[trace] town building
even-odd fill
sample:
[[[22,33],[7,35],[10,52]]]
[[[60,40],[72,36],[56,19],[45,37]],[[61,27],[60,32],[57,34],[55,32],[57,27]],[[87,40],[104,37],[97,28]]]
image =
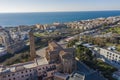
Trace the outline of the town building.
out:
[[[5,47],[0,46],[0,57],[7,54],[7,51]]]
[[[69,76],[69,74],[64,74],[57,72],[55,73],[54,74],[54,80],[67,80]]]
[[[13,44],[7,45],[7,52],[10,53],[14,54],[15,53],[20,51],[25,48],[25,42],[21,40],[17,41],[15,41],[12,43]]]
[[[38,24],[35,25],[37,29],[44,30],[46,29],[44,25]]]
[[[111,48],[100,48],[100,54],[102,59],[106,62],[120,69],[120,52],[116,51],[114,48],[110,47]]]
[[[48,44],[48,46],[46,50],[46,53],[43,54],[47,55],[45,57],[41,56],[39,58],[34,55],[36,55],[35,50],[35,46],[31,46],[34,45],[34,37],[32,33],[30,33],[30,38],[31,42],[30,40],[31,45],[30,45],[31,47],[30,52],[32,61],[24,63],[15,64],[10,66],[0,66],[0,80],[44,80],[53,79],[54,75],[54,73],[59,72],[62,74],[69,74],[73,72],[76,68],[75,52],[74,49],[70,48],[71,49],[67,48],[65,49],[61,47],[58,43],[54,41],[50,41]]]
[[[99,76],[99,73],[95,72],[93,72],[86,74],[82,73],[78,71],[77,72],[73,72],[67,79],[68,80],[105,80],[105,78]]]
[[[116,17],[112,17],[104,18],[100,18],[88,20],[75,21],[73,22],[66,23],[67,27],[69,27],[73,29],[77,29],[84,30],[94,29],[101,26],[105,26],[114,24],[119,22],[120,21],[120,17],[118,16]]]
[[[65,49],[60,46],[60,45],[55,42],[51,42],[50,41],[49,46],[46,50],[46,59],[47,59],[49,63],[59,63],[58,67],[58,71],[65,73],[71,73],[75,70],[76,66],[75,54],[75,50],[72,48],[67,48]]]
[[[4,46],[7,50],[7,46],[11,44],[13,41],[10,35],[9,31],[5,30],[6,29],[1,29],[0,32],[0,45]]]
[[[9,53],[13,53],[18,52],[24,48],[25,47],[25,43],[24,39],[27,38],[28,33],[23,34],[21,35],[17,28],[13,29],[15,28],[11,28],[7,30],[8,29],[2,28],[0,30],[0,46],[1,46],[6,48],[4,50],[6,51],[1,50],[3,51],[1,52],[2,54],[7,51]]]

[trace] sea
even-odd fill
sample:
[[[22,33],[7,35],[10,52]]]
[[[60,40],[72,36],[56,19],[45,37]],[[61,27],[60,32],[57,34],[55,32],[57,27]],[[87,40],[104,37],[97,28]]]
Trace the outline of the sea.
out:
[[[106,17],[116,16],[120,16],[120,11],[80,11],[78,12],[42,12],[26,13],[0,13],[0,26],[7,27],[15,27],[21,25],[27,25],[42,24],[51,24],[55,22],[65,23],[68,22],[77,21],[91,19],[99,18],[103,17],[107,18]]]

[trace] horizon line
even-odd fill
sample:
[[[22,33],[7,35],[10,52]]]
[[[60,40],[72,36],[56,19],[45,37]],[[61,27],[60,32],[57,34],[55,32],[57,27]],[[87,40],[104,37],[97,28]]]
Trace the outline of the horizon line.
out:
[[[57,12],[89,12],[102,11],[120,11],[120,10],[84,10],[80,11],[40,11],[42,12],[38,11],[38,12],[36,11],[34,12],[35,11],[31,12],[33,11],[29,12],[31,11],[25,12],[0,12],[0,14],[13,13],[46,13],[50,12],[48,13]]]

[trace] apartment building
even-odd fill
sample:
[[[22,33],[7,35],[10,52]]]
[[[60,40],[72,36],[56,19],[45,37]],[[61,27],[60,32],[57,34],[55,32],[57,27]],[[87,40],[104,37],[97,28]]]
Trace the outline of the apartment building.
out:
[[[2,68],[2,72],[0,74],[0,80],[43,80],[47,78],[52,77],[53,73],[56,72],[56,66],[53,64],[43,64],[45,63],[37,65],[37,63],[33,61],[32,62],[22,63],[24,64],[19,64],[11,66],[8,68]]]
[[[112,65],[117,67],[120,68],[120,52],[119,52],[115,50],[110,48],[108,49],[104,48],[100,48],[100,54],[103,60],[104,60]]]

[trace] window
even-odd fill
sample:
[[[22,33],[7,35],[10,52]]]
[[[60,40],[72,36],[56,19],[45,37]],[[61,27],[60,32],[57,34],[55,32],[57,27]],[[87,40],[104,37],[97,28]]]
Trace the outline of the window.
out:
[[[114,57],[111,58],[114,59]]]
[[[15,80],[15,78],[12,79]]]
[[[50,74],[53,75],[53,73]]]
[[[12,74],[13,77],[15,74]]]
[[[21,77],[23,78],[25,76],[22,75]]]
[[[3,76],[3,78],[6,78],[6,76]]]
[[[29,75],[32,76],[32,74]]]
[[[22,74],[24,73],[22,72],[21,72]]]
[[[112,55],[112,53],[109,54]]]
[[[7,76],[10,77],[10,75]]]

